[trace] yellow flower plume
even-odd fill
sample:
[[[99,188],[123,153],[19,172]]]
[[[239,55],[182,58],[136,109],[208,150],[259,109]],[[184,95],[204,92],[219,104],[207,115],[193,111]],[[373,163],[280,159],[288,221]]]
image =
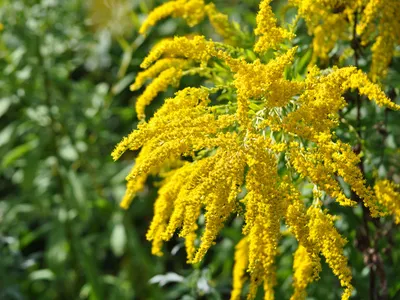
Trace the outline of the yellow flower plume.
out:
[[[399,187],[385,181],[377,181],[373,188],[367,185],[358,166],[360,159],[352,150],[351,146],[335,136],[334,129],[340,124],[339,111],[347,105],[344,95],[348,90],[354,90],[379,105],[399,111],[400,106],[392,101],[361,71],[354,67],[334,68],[322,71],[314,66],[305,78],[291,75],[298,48],[280,49],[279,45],[293,36],[290,31],[278,26],[268,1],[262,1],[256,20],[253,50],[233,46],[234,35],[239,33],[230,24],[227,16],[217,11],[216,6],[197,0],[177,0],[165,3],[151,12],[142,27],[142,32],[168,16],[184,18],[189,25],[195,25],[207,16],[216,30],[224,39],[224,43],[213,41],[199,35],[166,39],[155,45],[141,65],[144,70],[137,75],[130,89],[138,90],[150,81],[136,102],[136,111],[143,122],[116,146],[112,154],[115,161],[128,150],[141,150],[127,178],[127,192],[120,206],[127,208],[137,192],[143,188],[148,176],[159,176],[162,180],[154,206],[154,216],[146,237],[152,244],[152,254],[162,255],[163,243],[173,238],[175,234],[184,239],[188,263],[199,263],[214,243],[225,223],[236,214],[244,218],[243,238],[236,247],[232,299],[239,299],[246,280],[249,279],[248,299],[254,299],[259,286],[263,285],[265,299],[273,299],[276,283],[276,259],[279,255],[278,245],[282,236],[281,225],[285,223],[299,244],[294,259],[294,293],[292,299],[305,299],[306,287],[318,279],[321,269],[320,254],[324,258],[344,289],[341,299],[349,299],[352,290],[351,275],[343,249],[345,240],[334,227],[334,217],[328,214],[321,203],[303,197],[298,188],[297,183],[312,183],[316,189],[333,198],[341,206],[351,206],[357,203],[343,191],[339,178],[344,180],[374,216],[393,215],[399,223]],[[172,98],[166,99],[158,111],[150,118],[144,119],[145,107],[170,86],[178,88],[181,77],[189,74],[204,75],[203,85],[178,90]],[[307,23],[316,22],[314,14],[327,5],[332,9],[340,9],[347,1],[318,0],[308,11],[305,4],[311,1],[292,0],[301,14],[307,14]],[[266,49],[278,49],[272,57],[265,55]],[[202,216],[206,222],[201,231],[198,221]],[[338,20],[327,20],[330,27]],[[342,14],[348,14],[350,8],[346,6]]]

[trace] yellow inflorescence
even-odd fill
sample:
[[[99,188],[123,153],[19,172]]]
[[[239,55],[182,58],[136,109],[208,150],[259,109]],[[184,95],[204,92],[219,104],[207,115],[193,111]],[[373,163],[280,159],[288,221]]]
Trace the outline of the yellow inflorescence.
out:
[[[233,26],[231,22],[229,21],[228,16],[218,11],[213,3],[211,3],[207,5],[206,4],[205,9],[209,19],[212,26],[219,35],[227,42],[234,43],[235,34],[236,30]]]
[[[163,235],[167,227],[169,219],[172,213],[172,208],[181,188],[184,184],[187,178],[191,174],[193,167],[191,164],[185,164],[180,168],[169,173],[158,193],[159,195],[154,205],[154,216],[146,236],[147,240],[152,241],[152,253],[156,255],[162,255]]]
[[[145,107],[149,105],[154,98],[160,93],[166,90],[170,86],[178,86],[180,80],[182,76],[182,70],[171,67],[161,72],[158,77],[155,78],[147,87],[140,97],[139,96],[136,102],[136,111],[139,119],[145,119]]]
[[[156,24],[160,21],[170,16],[177,17],[181,17],[186,20],[187,24],[190,26],[194,26],[199,23],[207,16],[211,25],[214,29],[226,42],[234,44],[235,33],[239,30],[229,21],[228,16],[218,11],[216,7],[213,3],[205,4],[204,0],[172,0],[158,7],[151,12],[148,17],[142,25],[139,31],[143,35],[148,29]]]
[[[212,48],[213,44],[205,39],[203,36],[196,36],[192,39],[185,37],[176,37],[172,40],[167,39],[160,42],[157,46],[153,48],[149,54],[144,60],[141,65],[142,68],[148,68],[151,64],[159,59],[163,55],[170,57],[179,57],[189,59],[200,62],[207,62],[211,55]]]
[[[151,12],[146,20],[142,25],[139,31],[143,35],[150,27],[154,25],[161,20],[171,16],[184,18],[190,26],[194,26],[204,19],[205,14],[204,7],[204,0],[177,0],[175,1],[170,1],[156,8]]]
[[[314,36],[313,43],[313,57],[311,64],[315,63],[318,58],[323,62],[327,62],[330,56],[329,54],[339,40],[343,41],[348,45],[361,48],[371,45],[372,57],[372,62],[369,74],[372,80],[375,81],[387,75],[387,70],[394,54],[395,48],[400,42],[400,20],[397,16],[397,13],[400,8],[400,2],[397,0],[359,0],[355,1],[333,0],[290,0],[290,3],[298,8],[299,15],[305,19],[310,34]],[[361,39],[361,44],[356,40]]]
[[[150,80],[157,77],[160,73],[170,68],[183,69],[188,66],[190,62],[184,59],[174,58],[166,58],[164,59],[160,59],[149,68],[141,72],[136,76],[135,81],[130,87],[131,91],[137,90],[141,88],[145,84],[147,80]]]
[[[235,251],[235,263],[233,271],[233,287],[230,300],[241,300],[242,289],[245,282],[245,277],[248,265],[248,242],[247,238],[243,238],[236,246]]]
[[[365,6],[361,20],[357,27],[357,33],[361,35],[363,46],[374,41],[374,42],[371,48],[372,52],[372,63],[370,71],[371,76],[374,81],[380,77],[383,77],[387,75],[387,69],[393,57],[395,48],[400,42],[400,20],[397,15],[400,8],[400,2],[396,0],[369,0]],[[380,21],[376,25],[376,20]],[[375,32],[379,34],[376,36]]]
[[[376,196],[377,203],[374,205],[374,209],[377,215],[382,216],[389,215],[393,215],[396,223],[399,224],[400,222],[400,185],[394,183],[388,180],[379,180],[374,184],[374,189]],[[380,205],[383,208],[379,208]]]
[[[328,265],[340,281],[341,286],[345,288],[345,289],[342,295],[342,300],[348,299],[351,295],[351,292],[353,288],[351,284],[351,271],[347,264],[347,259],[343,253],[343,246],[345,245],[346,241],[335,228],[333,222],[333,217],[320,209],[319,205],[309,207],[308,213],[310,220],[307,226],[310,228],[309,235],[309,239],[319,250],[325,258]]]
[[[297,300],[306,299],[306,289],[309,284],[314,281],[315,260],[312,259],[311,254],[307,250],[307,249],[300,244],[294,255],[293,270],[294,268],[293,280],[294,292],[290,300]]]
[[[293,59],[296,47],[264,65],[259,59],[249,63],[242,59],[233,59],[226,53],[219,52],[219,55],[226,63],[234,73],[235,80],[233,82],[237,91],[237,95],[238,111],[237,109],[238,118],[242,125],[248,126],[250,121],[248,116],[249,110],[250,99],[262,99],[266,100],[270,99],[270,105],[275,106],[282,106],[287,103],[288,97],[286,93],[277,93],[278,86],[274,85],[279,80],[284,80],[283,76],[283,72],[285,68]],[[286,91],[290,91],[289,93],[291,96],[297,93],[301,87],[301,83],[295,82],[290,82],[286,81]]]
[[[243,238],[236,247],[232,299],[239,299],[248,277],[248,299],[254,298],[260,285],[264,287],[265,299],[274,299],[274,287],[277,283],[275,261],[277,256],[282,224],[286,224],[299,245],[294,258],[294,293],[292,299],[305,299],[307,286],[318,279],[321,268],[320,255],[323,256],[344,289],[342,299],[348,299],[352,290],[350,270],[343,252],[345,241],[334,227],[334,218],[321,207],[321,193],[317,192],[313,203],[303,198],[292,177],[300,175],[299,182],[314,183],[315,190],[334,198],[339,205],[350,206],[357,204],[343,190],[339,180],[344,180],[375,217],[393,214],[399,223],[400,216],[398,187],[386,181],[378,181],[373,189],[367,185],[358,166],[360,159],[348,145],[336,137],[333,131],[339,124],[339,111],[347,105],[343,95],[349,90],[354,90],[380,105],[393,109],[400,109],[399,105],[391,101],[365,74],[354,67],[336,68],[322,71],[315,67],[310,68],[305,79],[289,76],[298,48],[278,51],[268,60],[263,53],[270,48],[278,49],[280,44],[293,34],[278,26],[268,1],[263,1],[260,6],[255,33],[258,37],[254,50],[235,48],[228,44],[215,42],[199,35],[163,40],[152,49],[141,65],[145,70],[137,75],[131,89],[136,91],[151,80],[135,104],[142,123],[118,144],[112,154],[115,161],[128,150],[141,150],[127,178],[127,192],[120,206],[127,208],[137,192],[143,188],[149,175],[158,175],[163,179],[154,206],[154,215],[146,238],[152,242],[152,254],[162,255],[163,242],[170,240],[176,233],[185,240],[188,263],[199,263],[214,243],[225,222],[234,214],[244,217]],[[193,0],[185,1],[169,1],[153,11],[142,27],[145,30],[167,16],[181,16],[192,26],[207,15],[218,33],[229,43],[234,32],[226,16],[217,11],[214,5]],[[172,98],[166,99],[160,109],[147,121],[144,117],[145,106],[170,86],[177,87],[182,76],[187,74],[207,74],[204,86],[185,88],[176,92]],[[300,13],[307,15],[307,22],[315,22],[317,12],[344,8],[343,14],[351,15],[347,10],[347,1],[309,1],[293,0]],[[204,216],[205,224],[200,234],[198,219]],[[200,13],[195,4],[204,9]],[[370,24],[367,17],[363,22]],[[330,36],[335,42],[338,37]]]
[[[255,35],[259,37],[259,38],[254,47],[254,52],[264,52],[270,49],[276,49],[279,45],[285,39],[289,39],[293,38],[294,34],[287,30],[277,25],[277,20],[269,4],[270,4],[271,0],[262,0],[260,4],[260,9],[256,17],[257,25],[255,29]]]
[[[346,21],[354,12],[354,5],[355,1],[327,0],[290,0],[290,3],[298,8],[299,15],[304,18],[308,27],[309,33],[313,35],[314,39],[312,44],[313,48],[313,58],[311,62],[312,64],[316,62],[317,58],[321,59],[322,62],[326,62],[329,57],[329,53],[333,48],[339,39],[347,40],[351,38],[349,30],[346,26]],[[338,13],[333,13],[333,11],[338,11]]]

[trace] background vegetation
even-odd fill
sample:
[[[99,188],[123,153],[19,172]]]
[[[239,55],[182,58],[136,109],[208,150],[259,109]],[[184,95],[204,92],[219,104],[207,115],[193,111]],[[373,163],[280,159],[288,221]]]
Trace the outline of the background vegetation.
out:
[[[125,188],[125,177],[131,165],[127,160],[113,163],[109,154],[116,143],[136,126],[137,120],[133,107],[136,95],[128,89],[139,69],[139,65],[151,46],[162,37],[191,32],[200,32],[212,37],[212,30],[205,23],[190,29],[178,19],[164,21],[145,37],[137,34],[140,23],[151,8],[161,1],[98,0],[86,1],[41,0],[0,0],[0,21],[3,28],[0,34],[0,203],[0,299],[227,299],[230,295],[234,245],[240,240],[240,220],[232,220],[202,264],[193,267],[185,264],[186,257],[179,239],[169,243],[164,257],[151,257],[149,244],[144,237],[151,218],[153,201],[156,195],[157,177],[148,181],[148,188],[139,194],[129,211],[122,211],[118,205]],[[373,169],[398,181],[400,132],[399,114],[377,109],[373,104],[364,106],[362,124],[366,130],[364,142],[371,151],[366,154],[367,176],[372,176]],[[361,209],[348,210],[332,207],[332,212],[343,216],[336,224],[349,240],[347,251],[353,268],[354,282],[357,292],[355,299],[367,299],[370,275],[357,238],[357,229],[361,216]],[[382,255],[390,299],[400,299],[400,247],[400,232],[394,224],[377,220],[371,227],[372,234],[384,234],[386,238],[377,240],[377,248]],[[296,246],[294,240],[286,240],[281,244],[278,277],[277,299],[288,299],[291,293],[292,253]],[[221,1],[215,4],[236,21],[252,30],[259,1]],[[325,265],[319,284],[310,287],[310,299],[338,299],[341,292],[338,282]],[[295,67],[304,72],[311,57],[310,42],[304,24],[300,24],[300,30],[295,41],[300,47],[301,58]],[[400,61],[395,57],[383,87],[395,100],[400,87]],[[201,80],[195,76],[184,79],[180,86],[191,85]],[[355,107],[351,105],[346,118],[355,125]],[[284,1],[273,1],[274,8],[279,16]],[[352,140],[343,127],[338,133],[342,138]],[[159,102],[149,108],[155,110]],[[173,95],[172,88],[165,94]]]

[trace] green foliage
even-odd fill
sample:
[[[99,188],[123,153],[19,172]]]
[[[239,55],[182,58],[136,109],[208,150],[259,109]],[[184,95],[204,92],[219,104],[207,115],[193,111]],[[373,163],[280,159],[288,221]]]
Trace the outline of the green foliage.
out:
[[[118,132],[131,130],[133,116],[131,95],[125,90],[138,67],[131,61],[132,57],[142,57],[146,51],[135,52],[131,45],[122,50],[116,40],[129,43],[137,26],[130,21],[130,35],[115,37],[110,29],[90,26],[91,10],[97,9],[82,1],[2,1],[0,19],[4,26],[0,39],[0,64],[2,71],[0,77],[0,113],[1,117],[0,146],[1,161],[0,246],[2,258],[0,262],[0,299],[77,299],[127,299],[147,296],[158,297],[159,290],[147,284],[148,279],[164,268],[152,260],[143,244],[145,224],[141,221],[151,210],[151,202],[140,201],[135,212],[124,214],[117,205],[124,188],[122,166],[112,163],[109,153],[119,138]],[[142,13],[140,7],[130,4],[128,11],[131,17]],[[125,64],[132,65],[132,72],[127,76],[123,70]],[[120,56],[126,57],[121,65]]]

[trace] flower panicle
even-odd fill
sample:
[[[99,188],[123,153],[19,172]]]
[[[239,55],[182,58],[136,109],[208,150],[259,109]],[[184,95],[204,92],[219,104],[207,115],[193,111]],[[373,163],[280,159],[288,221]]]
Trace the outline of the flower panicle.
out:
[[[120,206],[127,208],[137,192],[143,189],[149,176],[159,176],[162,180],[154,206],[154,216],[146,237],[152,244],[152,254],[162,255],[163,243],[170,240],[175,234],[184,239],[188,263],[199,263],[215,242],[226,222],[234,215],[239,215],[245,221],[242,228],[243,238],[236,247],[235,261],[231,299],[240,299],[245,282],[249,280],[248,299],[254,299],[260,286],[264,288],[265,299],[274,299],[274,288],[277,283],[275,262],[279,252],[278,248],[284,222],[299,244],[294,256],[293,275],[294,292],[291,299],[305,299],[307,286],[319,279],[322,256],[344,289],[342,299],[348,299],[352,293],[351,274],[343,248],[346,241],[334,227],[334,218],[322,206],[320,199],[323,194],[332,197],[340,206],[353,206],[358,204],[343,191],[341,180],[347,183],[363,204],[370,209],[372,216],[394,215],[396,222],[400,222],[399,187],[385,180],[377,180],[373,187],[368,186],[358,166],[361,158],[351,150],[351,146],[337,138],[333,131],[341,121],[339,113],[347,104],[344,95],[347,90],[354,90],[381,106],[399,111],[400,106],[389,99],[371,77],[354,67],[334,68],[322,71],[312,66],[305,79],[292,75],[297,51],[296,47],[285,50],[280,45],[294,36],[292,32],[278,25],[268,0],[261,2],[254,36],[256,40],[253,50],[236,47],[237,33],[226,15],[220,13],[212,3],[206,4],[201,0],[174,0],[164,4],[150,13],[142,28],[142,33],[166,17],[182,17],[190,25],[198,24],[207,16],[217,32],[224,38],[224,43],[215,42],[199,35],[179,37],[163,40],[152,49],[141,65],[144,70],[137,75],[130,89],[138,90],[147,85],[136,101],[136,111],[141,121],[137,127],[115,147],[112,156],[115,161],[128,151],[140,151],[127,178],[127,191]],[[316,40],[324,38],[321,30],[346,18],[351,21],[353,6],[347,7],[348,0],[291,0],[310,25],[318,21],[320,12],[327,16],[326,22],[313,31]],[[198,69],[208,69],[204,86],[183,88],[167,99],[151,117],[145,120],[145,107],[170,86],[178,88],[182,76],[189,74],[203,74]],[[316,192],[314,201],[306,201],[297,186],[297,182],[313,184]],[[335,30],[323,48],[313,50],[320,59],[340,37]],[[339,10],[344,5],[337,17],[331,17],[328,10]],[[199,218],[204,218],[204,227],[200,234]],[[270,49],[277,50],[271,58],[266,51]]]

